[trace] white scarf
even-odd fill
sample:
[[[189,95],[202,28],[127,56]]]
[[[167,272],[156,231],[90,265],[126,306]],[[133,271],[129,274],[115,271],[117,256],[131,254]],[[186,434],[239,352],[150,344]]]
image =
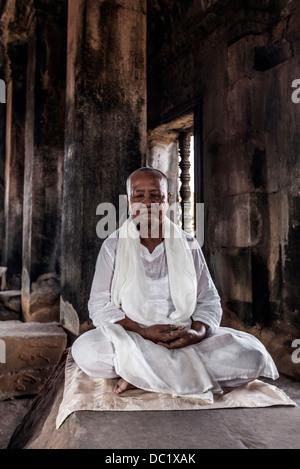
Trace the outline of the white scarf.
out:
[[[115,271],[112,283],[112,298],[115,305],[121,308],[130,319],[142,325],[147,326],[152,325],[151,314],[147,300],[147,294],[146,277],[141,257],[140,239],[136,224],[133,219],[128,218],[120,229],[115,266]],[[195,309],[197,292],[197,286],[195,269],[191,252],[182,230],[165,216],[163,221],[162,230],[166,252],[171,296],[175,309],[168,318],[169,323],[179,324],[190,318]]]

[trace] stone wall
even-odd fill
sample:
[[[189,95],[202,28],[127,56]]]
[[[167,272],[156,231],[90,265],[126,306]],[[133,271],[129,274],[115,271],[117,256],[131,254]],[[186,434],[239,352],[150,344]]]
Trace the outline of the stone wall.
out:
[[[7,287],[21,290],[22,302],[22,320],[43,322],[58,321],[76,335],[84,328],[92,326],[88,319],[87,305],[97,256],[103,239],[98,237],[96,228],[102,213],[96,209],[102,202],[113,204],[116,209],[116,223],[119,219],[119,196],[124,195],[126,176],[145,162],[147,144],[146,139],[146,2],[142,0],[93,1],[89,0],[60,0],[54,3],[48,0],[28,1],[12,0],[0,5],[0,71],[5,77],[7,86],[6,125],[1,112],[1,136],[0,157],[5,163],[5,201],[0,192],[3,233],[2,265],[6,267]]]
[[[291,361],[293,339],[299,336],[300,273],[299,262],[299,132],[300,106],[291,101],[292,81],[298,77],[300,68],[300,37],[299,8],[296,2],[245,2],[243,7],[235,2],[218,2],[207,9],[205,18],[199,2],[173,2],[152,2],[148,11],[148,106],[149,128],[153,134],[156,128],[193,109],[199,102],[201,106],[201,121],[203,171],[205,214],[205,242],[204,249],[212,274],[222,298],[224,310],[223,324],[250,331],[261,338],[273,354],[281,371],[300,377],[299,366]],[[172,11],[171,17],[165,14]]]

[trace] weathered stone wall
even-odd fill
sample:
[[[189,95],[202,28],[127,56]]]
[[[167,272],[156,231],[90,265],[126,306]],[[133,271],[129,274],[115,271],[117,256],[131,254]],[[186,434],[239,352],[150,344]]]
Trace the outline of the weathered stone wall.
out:
[[[48,0],[14,0],[1,5],[0,68],[5,76],[8,92],[8,102],[6,108],[6,130],[1,118],[1,136],[6,138],[1,144],[1,157],[6,159],[5,190],[5,208],[2,200],[4,231],[2,261],[7,268],[8,286],[22,290],[22,319],[26,321],[61,321],[73,332],[78,333],[82,323],[88,321],[87,306],[97,255],[103,239],[99,239],[96,229],[100,214],[95,211],[102,202],[113,204],[116,209],[116,221],[119,221],[119,195],[125,194],[125,181],[128,174],[146,161],[146,0],[91,1],[61,0],[54,3]]]
[[[155,6],[148,8],[149,31],[148,36],[148,106],[149,126],[151,130],[194,107],[197,102],[202,102],[203,142],[205,225],[205,254],[223,301],[224,311],[224,324],[251,331],[262,339],[273,354],[281,371],[300,377],[298,366],[291,361],[292,340],[299,336],[300,273],[299,252],[299,132],[300,106],[291,101],[292,81],[298,77],[300,68],[300,37],[299,8],[296,2],[251,2],[251,9],[245,1],[244,8],[236,2],[223,2],[210,7],[203,18],[200,5],[196,7],[194,2],[156,2]],[[172,17],[166,17],[166,11],[172,11]]]

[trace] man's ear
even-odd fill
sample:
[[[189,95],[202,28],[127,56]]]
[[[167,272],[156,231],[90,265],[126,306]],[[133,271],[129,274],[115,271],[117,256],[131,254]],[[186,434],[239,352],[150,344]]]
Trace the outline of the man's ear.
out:
[[[124,195],[124,198],[126,202],[127,206],[128,209],[129,207],[129,200],[127,195]]]

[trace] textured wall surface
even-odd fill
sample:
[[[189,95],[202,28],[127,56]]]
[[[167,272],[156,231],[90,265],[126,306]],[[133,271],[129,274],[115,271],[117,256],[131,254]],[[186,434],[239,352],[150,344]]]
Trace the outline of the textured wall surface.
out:
[[[251,331],[262,339],[274,353],[281,370],[299,376],[298,366],[291,361],[292,341],[299,336],[300,275],[299,250],[299,133],[300,105],[292,102],[292,81],[298,77],[300,61],[300,37],[299,8],[297,2],[282,2],[276,6],[273,2],[244,2],[242,6],[236,2],[218,2],[207,9],[205,14],[191,2],[150,2],[148,10],[148,121],[152,133],[163,124],[194,108],[197,102],[201,102],[202,108],[201,122],[205,215],[205,241],[204,250],[213,276],[223,301],[224,315],[223,323]],[[276,331],[276,341],[271,331]]]

